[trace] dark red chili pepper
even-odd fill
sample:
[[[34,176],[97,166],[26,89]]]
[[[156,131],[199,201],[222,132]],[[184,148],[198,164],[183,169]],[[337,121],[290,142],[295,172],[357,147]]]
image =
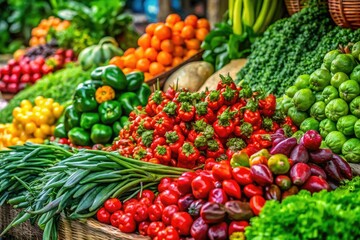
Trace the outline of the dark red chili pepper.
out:
[[[210,93],[205,99],[208,103],[208,107],[214,111],[218,110],[224,103],[224,98],[222,94],[220,94],[220,90],[215,90],[217,91],[211,91]]]
[[[219,188],[214,188],[216,189],[212,189],[210,192],[208,200],[209,202],[213,202],[221,204],[225,204],[228,200],[228,198],[225,191],[223,189]]]

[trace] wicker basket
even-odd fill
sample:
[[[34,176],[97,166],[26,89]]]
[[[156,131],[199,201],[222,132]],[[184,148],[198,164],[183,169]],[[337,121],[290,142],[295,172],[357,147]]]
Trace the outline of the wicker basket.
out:
[[[330,14],[334,22],[339,26],[346,28],[350,28],[355,29],[360,28],[360,0],[328,0],[328,3]]]
[[[128,234],[122,233],[119,229],[112,226],[103,224],[93,219],[89,219],[83,222],[77,221],[72,221],[62,217],[60,219],[58,231],[59,240],[120,240],[150,240],[150,238],[142,236],[135,234]]]
[[[303,8],[306,6],[306,0],[285,0],[285,4],[288,12],[290,16],[298,12]],[[327,2],[327,0],[318,0],[318,3],[321,4],[326,4]]]
[[[161,74],[145,82],[150,86],[150,87],[153,92],[157,87],[157,83],[158,81],[161,89],[164,85],[168,77],[177,70],[188,63],[201,60],[202,58],[203,51],[201,51],[196,54],[172,69]]]
[[[17,240],[42,240],[42,230],[39,229],[37,225],[32,225],[31,226],[30,221],[28,221],[24,223],[11,229],[6,235],[4,239],[8,240],[12,239]],[[5,229],[16,216],[16,215],[21,211],[17,209],[13,209],[10,205],[2,205],[4,206],[0,206],[0,230],[1,230]]]

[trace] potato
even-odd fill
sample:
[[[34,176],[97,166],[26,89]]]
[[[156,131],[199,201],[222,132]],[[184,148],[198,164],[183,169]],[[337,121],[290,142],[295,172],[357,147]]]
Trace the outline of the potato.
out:
[[[213,66],[209,63],[202,61],[197,61],[188,63],[177,70],[172,74],[168,78],[164,85],[163,91],[165,91],[171,86],[175,86],[178,80],[178,89],[184,88],[188,88],[192,92],[196,92],[211,74],[213,74],[214,70]]]
[[[236,75],[236,73],[245,65],[246,61],[246,59],[235,59],[237,60],[232,60],[230,63],[226,65],[221,69],[216,72],[207,79],[204,84],[200,87],[198,91],[205,91],[207,87],[210,90],[215,90],[220,79],[219,75],[222,74],[222,75],[226,75],[230,74],[230,75],[235,81]]]

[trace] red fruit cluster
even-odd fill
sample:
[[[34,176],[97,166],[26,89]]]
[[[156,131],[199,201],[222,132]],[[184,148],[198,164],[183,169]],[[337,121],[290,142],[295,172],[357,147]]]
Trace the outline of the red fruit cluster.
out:
[[[128,120],[132,123],[120,131],[119,140],[114,143],[111,150],[118,150],[121,155],[155,163],[186,168],[193,168],[209,159],[209,161],[230,159],[235,152],[247,147],[249,155],[259,150],[271,146],[271,140],[268,134],[272,133],[281,126],[288,125],[291,131],[296,130],[289,117],[278,122],[272,121],[275,113],[276,101],[275,96],[265,94],[260,91],[252,91],[249,86],[237,87],[230,76],[222,76],[216,90],[199,93],[191,93],[185,90],[177,91],[170,87],[166,93],[158,90],[151,94],[147,106],[131,113]]]
[[[0,68],[0,92],[16,93],[21,90],[27,85],[32,84],[39,80],[42,76],[61,68],[67,63],[76,60],[73,50],[57,49],[53,55],[46,59],[42,56],[21,56],[18,62],[14,59],[9,60],[7,64],[4,67]]]

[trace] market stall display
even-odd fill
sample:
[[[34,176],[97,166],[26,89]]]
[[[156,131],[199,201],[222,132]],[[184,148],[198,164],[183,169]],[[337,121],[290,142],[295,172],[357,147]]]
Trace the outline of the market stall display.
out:
[[[165,21],[152,23],[147,26],[143,35],[132,34],[131,17],[127,12],[124,0],[115,0],[104,7],[103,1],[78,2],[74,1],[51,2],[53,17],[44,20],[32,31],[36,36],[32,42],[47,42],[28,49],[20,49],[14,53],[14,58],[0,72],[0,78],[19,74],[19,79],[28,77],[35,81],[16,95],[0,113],[0,156],[0,237],[23,239],[32,236],[31,231],[18,227],[27,221],[26,229],[36,224],[36,236],[47,240],[66,239],[100,239],[209,240],[282,239],[359,239],[360,231],[355,227],[358,223],[359,159],[360,43],[360,30],[344,29],[334,25],[325,4],[310,0],[302,5],[303,9],[290,17],[279,20],[285,9],[281,0],[271,1],[229,0],[229,11],[212,30],[205,16],[169,14]],[[48,67],[59,71],[37,76],[35,64],[45,73]],[[347,5],[354,12],[356,5]],[[16,231],[26,233],[16,237]]]

